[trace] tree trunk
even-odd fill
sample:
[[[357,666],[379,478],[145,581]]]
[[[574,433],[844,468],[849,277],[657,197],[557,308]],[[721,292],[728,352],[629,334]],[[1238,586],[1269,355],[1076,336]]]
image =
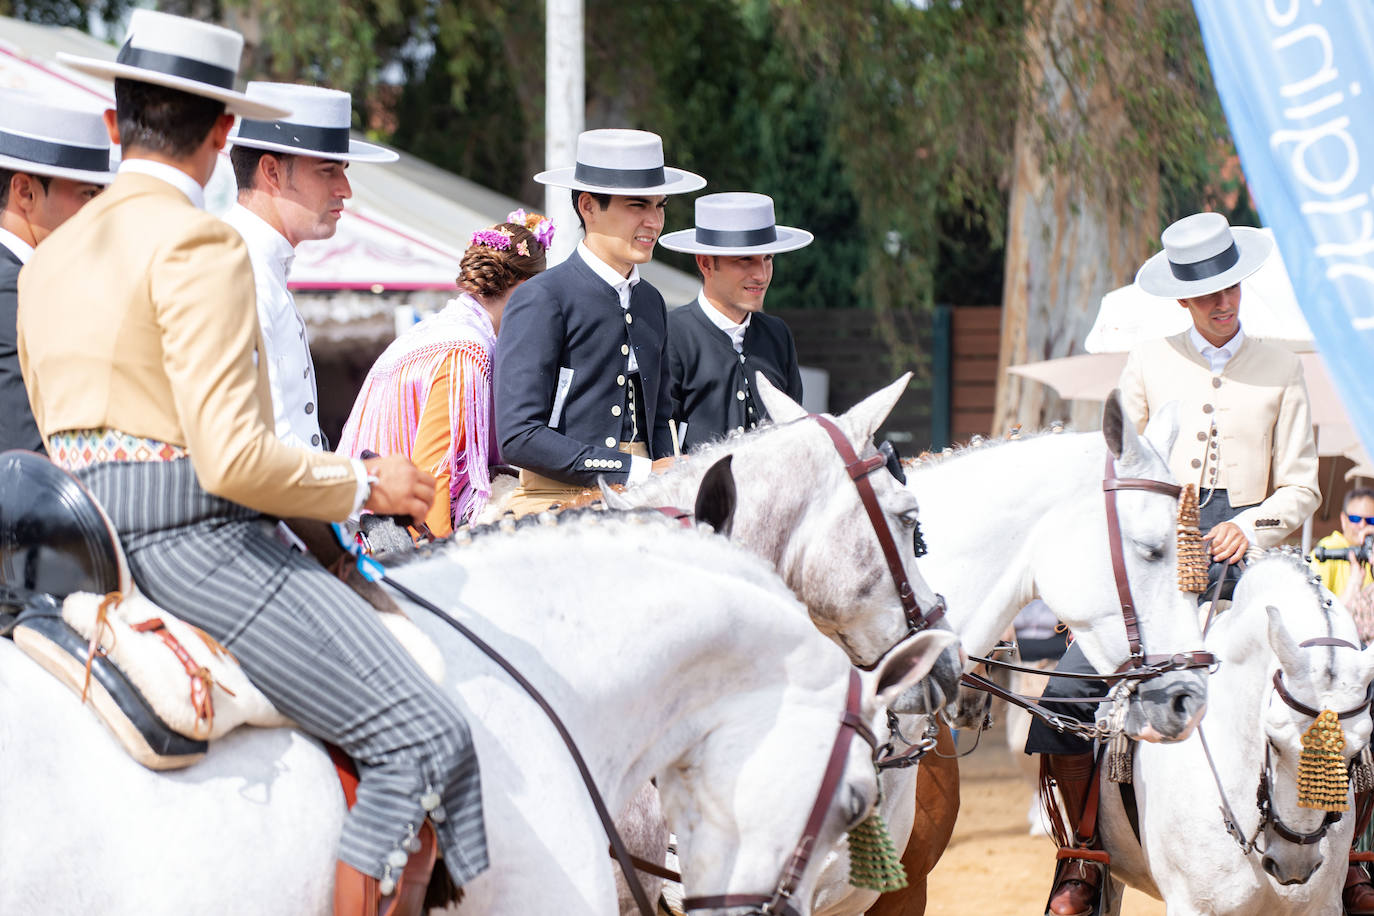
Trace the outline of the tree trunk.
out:
[[[1128,283],[1151,249],[1158,227],[1158,162],[1136,162],[1137,169],[1124,168],[1118,150],[1130,127],[1108,72],[1131,66],[1130,55],[1142,53],[1138,47],[1107,47],[1105,61],[1086,77],[1065,61],[1104,34],[1098,5],[1090,0],[1049,0],[1044,16],[1035,17],[1028,38],[1029,93],[1017,119],[1014,161],[1006,234],[1006,262],[997,393],[992,435],[1003,435],[1014,423],[1034,431],[1059,418],[1082,430],[1098,427],[1101,407],[1097,402],[1066,402],[1045,385],[1006,373],[1007,366],[1081,353],[1104,293]],[[1110,157],[1115,168],[1099,167],[1103,156]],[[1070,82],[1064,73],[1077,73]]]

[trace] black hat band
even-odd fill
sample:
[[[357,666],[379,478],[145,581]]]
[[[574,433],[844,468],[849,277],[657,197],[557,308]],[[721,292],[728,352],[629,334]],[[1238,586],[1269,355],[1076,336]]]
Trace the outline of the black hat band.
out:
[[[1241,256],[1233,240],[1229,247],[1218,254],[1200,261],[1181,264],[1170,260],[1169,264],[1171,272],[1176,279],[1188,281],[1204,280],[1219,275],[1235,265]]]
[[[94,172],[110,172],[110,154],[108,149],[69,145],[10,133],[0,130],[0,155],[21,159],[39,165]]]
[[[663,166],[645,169],[612,169],[589,165],[579,162],[575,168],[574,177],[578,182],[613,188],[634,188],[657,187],[666,184]]]
[[[236,70],[222,67],[200,60],[162,52],[134,47],[127,41],[121,48],[116,58],[116,63],[178,77],[210,85],[225,90],[232,90],[236,74]]]
[[[350,132],[348,127],[324,127],[280,121],[265,121],[242,119],[238,131],[237,138],[273,143],[299,148],[304,152],[346,155],[350,148]]]
[[[695,227],[695,240],[700,244],[714,247],[733,248],[754,247],[773,243],[777,241],[776,227],[772,225],[760,229],[742,230],[720,230]]]

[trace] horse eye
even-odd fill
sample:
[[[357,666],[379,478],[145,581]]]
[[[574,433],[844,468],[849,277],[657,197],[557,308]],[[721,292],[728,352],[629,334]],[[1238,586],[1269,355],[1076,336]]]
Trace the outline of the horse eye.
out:
[[[902,525],[908,529],[915,528],[918,524],[919,510],[914,509],[901,513],[899,517]]]

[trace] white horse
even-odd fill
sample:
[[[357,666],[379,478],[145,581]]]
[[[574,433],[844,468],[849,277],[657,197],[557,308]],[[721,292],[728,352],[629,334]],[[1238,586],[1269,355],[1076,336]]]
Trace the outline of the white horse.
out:
[[[692,501],[708,469],[728,454],[736,483],[737,501],[730,532],[730,540],[772,564],[807,607],[817,627],[843,647],[856,665],[871,664],[907,633],[908,625],[870,519],[834,445],[820,424],[806,420],[807,411],[759,376],[755,388],[774,422],[747,434],[735,435],[694,450],[665,473],[622,492],[607,491],[603,494],[611,507],[683,505]],[[869,477],[892,537],[902,552],[904,568],[922,609],[935,607],[936,597],[918,573],[911,546],[918,515],[917,502],[888,471],[879,466]],[[909,373],[834,419],[860,458],[875,452],[871,439],[909,383]],[[847,845],[843,843],[830,858],[818,884],[816,911],[827,916],[864,913],[879,895],[850,887]],[[883,771],[883,815],[900,853],[912,831],[917,768]],[[922,689],[899,700],[898,708],[932,711],[954,697],[963,662],[953,647],[938,661],[934,675],[922,683]],[[626,814],[626,824],[639,824],[653,813],[651,806]],[[837,550],[851,557],[841,564],[831,559]],[[913,727],[919,735],[925,723]]]
[[[920,501],[928,554],[921,566],[932,586],[947,596],[951,623],[969,654],[986,655],[1011,624],[1018,610],[1035,597],[1041,597],[1070,628],[1097,671],[1114,672],[1130,655],[1110,555],[1102,484],[1108,455],[1115,459],[1114,477],[1174,482],[1165,459],[1178,432],[1173,406],[1155,413],[1142,436],[1125,420],[1115,395],[1105,405],[1102,433],[1043,434],[1019,440],[973,447],[922,464],[908,472],[908,487]],[[1176,574],[1177,500],[1156,492],[1130,489],[1116,491],[1125,565],[1146,653],[1169,654],[1199,650],[1203,642],[1193,600],[1178,590]],[[1205,670],[1172,671],[1147,682],[1133,699],[1126,724],[1131,735],[1174,741],[1186,735],[1201,717],[1207,699]]]
[[[681,865],[692,894],[769,893],[802,830],[843,711],[851,667],[845,655],[815,631],[788,590],[766,566],[711,534],[682,530],[656,514],[609,519],[590,513],[551,525],[523,525],[512,534],[495,531],[425,553],[394,571],[397,580],[456,614],[510,659],[560,709],[612,811],[654,775],[680,842]],[[330,761],[318,743],[292,730],[241,730],[212,746],[203,762],[180,772],[151,772],[135,764],[74,697],[7,641],[0,641],[0,912],[60,914],[326,914],[344,804]],[[612,914],[617,908],[603,833],[567,752],[540,711],[498,668],[436,618],[417,610],[414,619],[437,643],[447,663],[446,685],[471,722],[481,769],[491,868],[468,885],[458,912],[480,914]],[[867,744],[855,742],[794,906],[805,915],[822,852],[871,809],[877,785]],[[863,717],[886,735],[879,707],[921,675],[952,637],[932,632],[866,677]]]
[[[1296,806],[1301,736],[1315,721],[1284,703],[1273,683],[1276,670],[1291,697],[1314,710],[1359,711],[1343,720],[1345,762],[1369,744],[1371,725],[1367,692],[1374,675],[1374,651],[1327,645],[1302,645],[1313,637],[1334,637],[1358,647],[1356,627],[1342,605],[1310,578],[1310,569],[1300,560],[1277,553],[1253,563],[1242,576],[1231,608],[1217,617],[1206,642],[1222,663],[1211,679],[1211,701],[1201,731],[1177,746],[1140,745],[1136,754],[1137,792],[1141,841],[1137,841],[1117,792],[1104,793],[1099,824],[1111,858],[1118,907],[1120,880],[1166,901],[1170,915],[1299,916],[1342,913],[1341,894],[1353,829],[1354,813],[1347,813],[1327,829],[1321,841],[1301,846],[1275,832],[1274,817],[1296,835],[1319,832],[1326,812]],[[1227,801],[1246,840],[1256,837],[1261,819],[1256,803],[1267,755],[1273,766],[1268,788],[1272,811],[1257,848],[1247,854],[1225,830],[1220,795],[1201,744],[1205,735]]]

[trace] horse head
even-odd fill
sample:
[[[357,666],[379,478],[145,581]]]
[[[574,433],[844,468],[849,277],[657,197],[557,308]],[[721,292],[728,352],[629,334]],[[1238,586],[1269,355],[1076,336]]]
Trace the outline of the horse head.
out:
[[[1278,554],[1252,564],[1238,587],[1231,613],[1252,613],[1251,605],[1263,604],[1266,614],[1268,643],[1273,652],[1262,675],[1267,685],[1261,716],[1264,744],[1261,791],[1268,804],[1262,867],[1279,885],[1304,884],[1322,862],[1326,844],[1318,842],[1351,802],[1346,779],[1351,764],[1370,743],[1369,689],[1374,677],[1374,649],[1359,649],[1359,638],[1349,613],[1334,597],[1308,578],[1310,572],[1300,560]],[[1316,787],[1300,789],[1299,777]]]
[[[856,666],[873,666],[913,631],[874,524],[844,458],[823,424],[758,374],[754,388],[773,421],[757,430],[698,448],[664,474],[616,495],[605,493],[609,506],[681,505],[699,496],[704,472],[726,454],[732,456],[732,475],[738,489],[730,539],[771,563],[807,607],[816,626],[844,648]],[[871,440],[911,381],[908,373],[839,416],[821,415],[823,421],[835,425],[846,446],[861,461],[875,462],[875,466],[859,474],[872,490],[879,523],[899,552],[893,560],[905,577],[917,607],[930,611],[940,602],[916,569],[913,547],[918,511],[915,497],[875,459],[881,454]],[[927,711],[941,707],[955,695],[962,664],[958,647],[950,646],[939,660],[929,681],[899,705],[903,711]]]
[[[927,630],[915,635],[881,660],[873,671],[855,675],[859,700],[852,719],[862,726],[852,740],[841,728],[840,737],[847,743],[840,770],[827,797],[817,791],[825,788],[820,772],[793,779],[775,761],[797,759],[799,755],[824,759],[827,747],[833,759],[844,700],[831,689],[806,706],[795,702],[769,716],[764,729],[729,727],[717,729],[695,750],[692,759],[657,781],[668,822],[694,825],[689,834],[679,835],[678,856],[684,873],[692,873],[694,887],[736,899],[730,906],[693,905],[693,913],[724,914],[745,905],[739,897],[758,895],[753,912],[780,883],[779,870],[800,866],[788,889],[788,903],[799,916],[811,914],[815,884],[829,850],[873,812],[880,796],[873,755],[888,740],[887,708],[926,677],[945,652],[957,645],[957,637],[949,631]],[[813,816],[821,817],[819,828],[801,862],[792,858],[794,840],[801,837]],[[763,832],[776,838],[776,844],[742,846],[743,823],[753,835]],[[712,772],[734,774],[731,780],[717,783],[706,778]],[[803,680],[825,682],[818,671],[797,672]]]
[[[1042,539],[1033,548],[1036,583],[1042,597],[1071,629],[1097,672],[1112,673],[1126,664],[1137,666],[1122,607],[1128,598],[1138,625],[1140,653],[1155,659],[1168,655],[1181,659],[1203,647],[1194,597],[1179,590],[1177,571],[1178,498],[1137,481],[1175,484],[1166,459],[1179,430],[1175,405],[1168,405],[1154,415],[1141,435],[1123,411],[1118,391],[1113,392],[1105,406],[1101,433],[1107,452],[1093,451],[1093,485],[1079,488],[1060,514],[1059,540]],[[1170,742],[1184,740],[1200,720],[1206,705],[1206,668],[1185,668],[1166,671],[1140,683],[1130,698],[1123,726],[1130,736],[1144,740]],[[1119,563],[1115,560],[1107,504],[1114,497],[1119,535]],[[1110,478],[1122,482],[1111,494],[1094,481]]]

